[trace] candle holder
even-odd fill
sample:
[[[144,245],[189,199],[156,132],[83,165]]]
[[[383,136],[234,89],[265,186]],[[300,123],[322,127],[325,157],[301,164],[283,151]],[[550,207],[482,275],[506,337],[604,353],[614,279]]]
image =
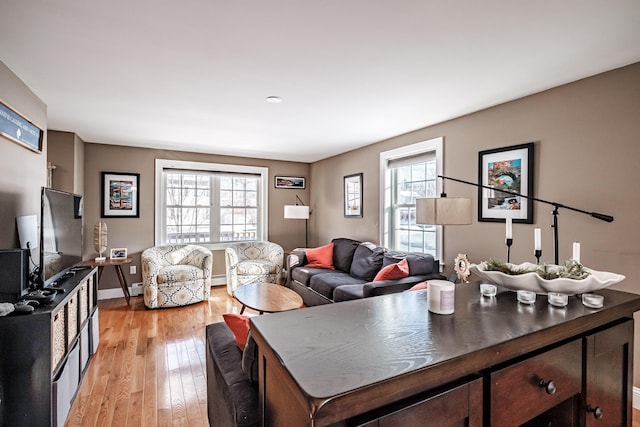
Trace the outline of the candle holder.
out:
[[[534,251],[534,255],[536,258],[536,264],[539,265],[540,259],[542,252],[541,250],[537,249],[535,250]]]
[[[507,247],[507,253],[506,260],[508,264],[510,261],[510,249],[513,243],[513,239],[511,238],[506,238],[505,241],[505,243]]]

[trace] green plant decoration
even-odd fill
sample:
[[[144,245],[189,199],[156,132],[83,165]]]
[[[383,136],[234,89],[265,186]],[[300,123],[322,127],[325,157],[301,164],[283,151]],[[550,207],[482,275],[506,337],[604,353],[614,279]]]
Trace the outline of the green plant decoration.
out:
[[[536,273],[545,280],[551,280],[560,278],[564,278],[576,280],[582,280],[589,276],[590,272],[585,269],[581,264],[573,260],[567,260],[560,266],[545,264],[528,268],[520,267],[513,264],[503,262],[497,259],[492,258],[484,263],[484,271],[496,271],[511,275],[519,275],[529,273]]]

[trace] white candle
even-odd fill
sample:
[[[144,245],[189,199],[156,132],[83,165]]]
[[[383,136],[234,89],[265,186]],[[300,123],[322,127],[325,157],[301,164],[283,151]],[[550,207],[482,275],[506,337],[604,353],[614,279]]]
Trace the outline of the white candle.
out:
[[[512,237],[512,218],[510,217],[506,217],[506,239],[511,239]]]
[[[575,262],[580,263],[580,243],[578,242],[573,242],[573,254],[572,258]]]
[[[534,228],[534,250],[541,250],[541,229],[539,228]]]

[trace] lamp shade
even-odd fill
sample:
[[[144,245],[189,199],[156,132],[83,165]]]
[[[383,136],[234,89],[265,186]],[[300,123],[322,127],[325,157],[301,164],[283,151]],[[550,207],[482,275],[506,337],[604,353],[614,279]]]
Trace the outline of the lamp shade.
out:
[[[299,205],[284,205],[284,219],[309,219],[309,206]]]
[[[20,216],[16,218],[17,225],[20,243],[20,247],[23,249],[33,249],[38,247],[39,242],[38,231],[37,216],[35,215],[28,215]]]
[[[442,197],[438,198],[428,198],[416,199],[416,224],[446,225],[467,225],[472,223],[472,210],[471,199],[467,198],[457,198]]]

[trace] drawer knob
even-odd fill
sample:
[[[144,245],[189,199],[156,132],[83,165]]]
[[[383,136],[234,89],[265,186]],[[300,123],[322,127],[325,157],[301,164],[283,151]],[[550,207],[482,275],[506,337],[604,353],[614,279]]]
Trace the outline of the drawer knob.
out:
[[[588,405],[587,410],[587,412],[593,413],[594,418],[599,419],[601,419],[603,416],[604,415],[602,409],[598,406],[595,407],[595,408],[590,405]]]
[[[538,384],[540,388],[544,388],[547,394],[552,395],[556,392],[556,386],[554,382],[550,380],[548,381],[543,380],[545,379],[541,379]]]

